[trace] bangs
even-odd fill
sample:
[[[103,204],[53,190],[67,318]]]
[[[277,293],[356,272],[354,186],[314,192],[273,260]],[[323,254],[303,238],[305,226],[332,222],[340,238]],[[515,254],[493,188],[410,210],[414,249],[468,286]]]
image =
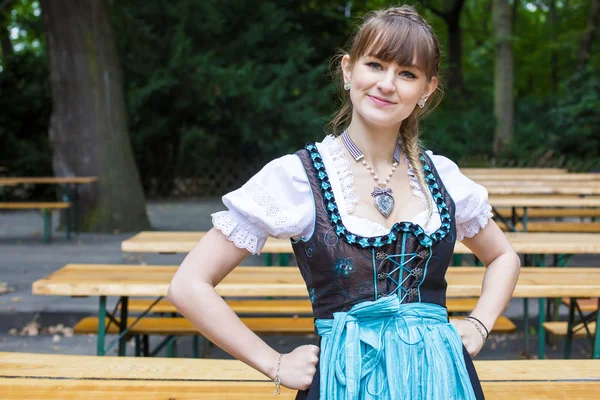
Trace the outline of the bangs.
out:
[[[351,52],[351,59],[356,60],[364,56],[373,56],[385,62],[394,62],[401,66],[416,68],[423,71],[429,79],[435,74],[435,60],[434,47],[428,34],[421,25],[402,17],[389,16],[379,19],[375,19],[368,22],[357,36]]]

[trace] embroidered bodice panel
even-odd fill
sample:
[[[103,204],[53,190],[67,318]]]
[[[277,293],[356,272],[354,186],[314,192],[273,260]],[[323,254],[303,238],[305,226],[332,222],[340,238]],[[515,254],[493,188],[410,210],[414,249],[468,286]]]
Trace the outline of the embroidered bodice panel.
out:
[[[455,206],[430,159],[426,154],[422,155],[426,180],[440,219],[440,227],[429,234],[420,226],[411,222],[398,222],[380,236],[361,236],[349,230],[341,216],[340,210],[320,153],[315,145],[308,145],[306,149],[297,153],[306,171],[316,206],[315,224],[312,235],[293,241],[293,247],[301,273],[306,283],[316,318],[331,318],[334,312],[348,310],[359,302],[378,299],[384,296],[398,296],[402,302],[430,302],[445,306],[446,283],[444,277],[452,256],[456,239]]]

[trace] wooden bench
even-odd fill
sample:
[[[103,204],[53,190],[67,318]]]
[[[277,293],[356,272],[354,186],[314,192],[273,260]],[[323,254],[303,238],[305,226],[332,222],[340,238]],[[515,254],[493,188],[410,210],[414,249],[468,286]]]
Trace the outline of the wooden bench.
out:
[[[564,222],[527,222],[527,232],[540,232],[563,233],[600,233],[600,222]],[[523,231],[523,223],[517,223],[515,227],[518,231]],[[508,230],[508,227],[500,221],[498,221],[498,225],[504,230]]]
[[[577,299],[577,304],[582,312],[592,312],[596,311],[598,304],[598,299],[596,298],[590,298],[588,299]],[[562,303],[566,305],[568,308],[570,305],[570,298],[563,298]]]
[[[250,300],[226,300],[228,304],[237,315],[257,314],[312,315],[312,305],[308,299],[277,299],[273,300],[254,299]],[[471,312],[475,307],[478,298],[448,298],[446,305],[450,313]],[[154,301],[153,299],[143,299],[136,298],[128,300],[128,312],[133,313],[139,313],[147,311]],[[159,300],[149,311],[153,313],[162,313],[166,314],[178,312],[174,305],[168,300]]]
[[[72,205],[68,202],[0,202],[0,209],[39,209],[42,213],[44,222],[43,233],[43,239],[46,244],[51,240],[51,230],[52,224],[50,212],[51,210],[64,209],[69,209]],[[67,237],[70,237],[70,230],[69,223],[66,223]]]
[[[123,398],[151,400],[180,399],[203,399],[230,400],[265,399],[273,396],[273,382],[257,371],[237,360],[144,358],[122,357],[101,357],[55,354],[41,354],[8,352],[0,354],[0,392],[3,400],[83,398],[93,400],[119,399]],[[492,361],[474,361],[487,400],[498,400],[523,398],[538,399],[593,399],[600,390],[600,360],[496,360]],[[296,391],[282,387],[281,394],[278,398],[282,400],[294,400]]]
[[[242,322],[250,329],[257,334],[314,334],[314,317],[241,317]],[[130,330],[132,335],[199,335],[198,331],[187,319],[179,317],[147,317],[139,320]],[[98,317],[85,317],[74,326],[74,334],[93,334],[98,332]],[[508,318],[501,316],[493,327],[492,332],[497,333],[510,333],[516,331],[516,326]],[[108,317],[105,323],[108,327],[107,334],[118,334],[120,328],[114,323],[109,324]],[[132,325],[137,317],[128,317],[128,326]],[[450,319],[457,319],[461,317],[450,317]]]
[[[528,209],[527,214],[528,218],[593,218],[600,217],[600,208],[535,208],[533,209]],[[503,208],[498,210],[497,211],[499,215],[505,218],[510,218],[512,215],[512,210]],[[520,219],[524,213],[522,209],[516,209],[516,214]]]

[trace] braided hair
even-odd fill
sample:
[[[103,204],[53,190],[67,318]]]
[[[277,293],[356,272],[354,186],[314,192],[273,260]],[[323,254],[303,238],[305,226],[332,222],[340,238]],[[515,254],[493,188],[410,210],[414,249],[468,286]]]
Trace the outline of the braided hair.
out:
[[[364,21],[350,42],[350,48],[349,55],[351,64],[365,55],[370,55],[387,62],[395,62],[399,65],[413,65],[416,59],[416,67],[424,72],[429,82],[433,76],[439,79],[440,71],[440,47],[439,42],[432,28],[416,11],[412,6],[405,5],[376,11],[366,15]],[[424,108],[415,107],[414,111],[403,121],[398,134],[404,151],[413,169],[420,186],[424,193],[428,192],[420,158],[421,151],[419,121],[437,106],[441,100],[443,92],[439,84],[435,92],[430,96]],[[336,62],[334,74],[339,80],[339,86],[341,90],[342,104],[328,125],[334,135],[338,135],[350,124],[353,108],[352,103],[347,93],[342,87],[343,83],[341,67],[341,62]],[[434,205],[430,196],[426,196],[429,218],[433,213]],[[347,52],[342,52],[335,58],[339,61]]]

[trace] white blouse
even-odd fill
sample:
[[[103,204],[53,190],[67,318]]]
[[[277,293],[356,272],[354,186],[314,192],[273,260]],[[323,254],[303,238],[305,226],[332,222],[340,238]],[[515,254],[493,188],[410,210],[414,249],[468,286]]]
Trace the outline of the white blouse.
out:
[[[309,181],[301,161],[296,155],[286,155],[272,161],[240,188],[225,195],[222,199],[228,210],[212,214],[213,225],[238,247],[246,249],[254,254],[259,254],[268,236],[285,239],[311,236],[315,220],[315,207]],[[447,158],[427,151],[443,183],[455,204],[455,218],[458,241],[472,237],[486,226],[492,214],[486,189],[463,175],[456,164]],[[316,145],[325,165],[343,223],[349,231],[365,237],[385,235],[390,230],[378,223],[352,215],[358,199],[355,190],[350,164],[338,141],[330,135]],[[437,207],[428,221],[427,209],[416,215],[409,221],[421,226],[428,235],[434,232],[441,226],[441,219]],[[413,194],[421,199],[427,207],[426,195],[432,197],[430,192],[424,193],[421,189],[413,169],[405,155],[404,160],[408,166],[408,172]]]

